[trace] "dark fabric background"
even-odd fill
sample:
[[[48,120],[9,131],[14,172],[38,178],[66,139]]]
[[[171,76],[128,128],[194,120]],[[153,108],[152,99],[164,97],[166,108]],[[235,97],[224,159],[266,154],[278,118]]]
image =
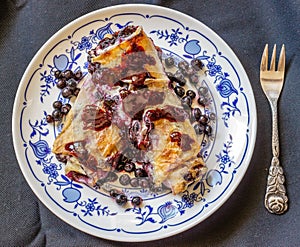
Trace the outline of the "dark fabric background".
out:
[[[182,1],[178,0],[154,1],[111,1],[89,0],[85,1],[71,0],[0,0],[0,88],[1,112],[0,131],[1,135],[0,174],[0,246],[175,246],[300,246],[300,215],[299,184],[300,180],[299,147],[300,137],[299,133],[300,73],[299,45],[300,41],[300,0],[265,0],[237,0],[227,1],[222,0]],[[240,185],[227,202],[215,213],[202,223],[187,231],[167,239],[145,243],[121,243],[100,239],[81,232],[68,225],[51,213],[35,196],[26,182],[19,168],[12,144],[11,121],[13,102],[22,74],[37,51],[52,35],[71,21],[91,11],[104,7],[127,2],[140,2],[166,6],[183,12],[201,21],[219,34],[232,48],[243,64],[251,82],[257,103],[258,123],[257,140],[252,161],[246,174]],[[285,42],[287,54],[287,71],[284,89],[279,103],[281,152],[281,161],[285,169],[289,199],[289,211],[281,216],[271,215],[264,209],[263,202],[267,172],[271,157],[271,115],[268,103],[260,87],[259,80],[259,67],[261,55],[265,43],[280,45]]]

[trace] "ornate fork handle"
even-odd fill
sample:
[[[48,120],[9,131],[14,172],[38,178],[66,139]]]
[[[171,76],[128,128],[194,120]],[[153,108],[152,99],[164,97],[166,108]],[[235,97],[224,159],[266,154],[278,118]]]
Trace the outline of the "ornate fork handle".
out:
[[[273,156],[270,167],[267,181],[267,185],[265,197],[265,206],[269,212],[277,214],[281,214],[285,212],[288,208],[288,198],[286,194],[286,190],[284,185],[285,179],[283,169],[280,165],[279,156],[279,139],[278,130],[277,107],[277,100],[270,100],[270,104],[272,109],[272,126],[273,124],[272,133],[272,148]]]

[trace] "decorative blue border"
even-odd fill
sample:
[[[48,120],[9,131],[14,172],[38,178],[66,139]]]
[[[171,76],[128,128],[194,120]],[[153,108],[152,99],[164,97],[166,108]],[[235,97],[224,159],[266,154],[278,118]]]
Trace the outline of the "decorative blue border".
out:
[[[91,43],[95,44],[99,40],[107,33],[112,33],[111,22],[115,17],[138,15],[146,19],[157,18],[166,19],[177,24],[179,27],[175,29],[155,29],[150,32],[151,35],[156,35],[160,39],[164,39],[170,47],[185,43],[183,56],[188,59],[197,58],[201,60],[207,66],[207,76],[213,78],[216,88],[220,95],[224,100],[221,106],[226,108],[223,113],[224,126],[228,128],[228,120],[236,114],[241,114],[238,105],[238,94],[242,94],[244,98],[247,109],[247,127],[249,128],[250,122],[250,109],[247,97],[243,90],[238,72],[228,58],[218,51],[217,46],[207,37],[198,31],[185,26],[179,21],[166,16],[156,15],[143,15],[139,13],[120,13],[107,18],[92,21],[78,28],[66,39],[61,40],[57,43],[48,51],[38,69],[33,72],[26,86],[24,93],[24,101],[22,110],[20,116],[20,131],[23,142],[24,152],[28,166],[34,177],[41,185],[44,189],[46,195],[58,206],[67,213],[70,213],[84,223],[94,228],[106,231],[113,231],[136,235],[137,234],[150,234],[167,228],[181,225],[190,221],[198,216],[208,207],[219,199],[225,193],[232,183],[239,167],[241,166],[247,153],[249,142],[249,129],[246,132],[246,146],[241,160],[238,165],[234,163],[234,157],[230,157],[230,150],[233,140],[230,134],[224,145],[224,149],[216,156],[216,163],[219,164],[219,169],[213,169],[209,171],[203,180],[193,186],[193,189],[184,193],[181,199],[167,202],[155,209],[150,204],[142,208],[127,208],[123,213],[130,212],[135,214],[139,225],[159,223],[159,227],[150,231],[131,231],[121,228],[116,228],[108,229],[102,228],[85,220],[87,215],[92,216],[96,213],[100,217],[107,216],[112,217],[119,213],[110,211],[106,205],[102,205],[96,198],[81,199],[81,192],[82,186],[73,182],[63,175],[59,176],[58,172],[62,166],[52,162],[51,151],[47,142],[45,142],[41,137],[48,135],[49,131],[45,122],[45,116],[40,120],[36,120],[35,124],[28,123],[32,129],[32,132],[28,144],[23,132],[23,127],[28,129],[28,125],[23,126],[23,118],[24,112],[27,107],[27,92],[34,76],[45,66],[45,62],[50,53],[61,43],[71,39],[77,31],[93,23],[98,22],[106,23],[107,24],[95,31],[91,31],[89,36],[83,37],[81,41],[73,42],[74,48],[67,52],[70,57],[56,56],[53,59],[53,65],[47,65],[50,69],[50,73],[46,70],[40,74],[41,78],[41,103],[43,103],[43,97],[47,97],[51,89],[55,84],[54,73],[54,69],[64,67],[62,61],[67,61],[65,68],[72,68],[82,51],[87,51]],[[219,196],[213,200],[208,202],[205,198],[205,194],[210,192],[210,188],[223,183],[223,175],[230,175],[229,168],[234,165],[236,165],[231,174],[230,181]],[[182,215],[198,201],[205,202],[201,209],[200,207],[196,214],[189,218],[175,224],[164,224],[173,217]],[[55,200],[46,188],[51,185],[52,186],[56,185],[58,190],[61,190],[65,202],[74,205],[74,211],[69,210]],[[183,33],[196,33],[211,43],[216,50],[216,54],[208,55],[208,52],[203,49],[197,40],[189,39],[189,34]],[[43,169],[44,174],[49,176],[47,183],[38,178],[33,169],[28,156],[29,150],[32,151],[37,159],[35,165],[40,165]],[[228,63],[235,73],[239,83],[237,90],[230,79],[232,77],[227,73],[223,71],[216,58],[217,56],[221,57]],[[116,22],[115,26],[120,28],[129,24],[129,22],[122,25]],[[85,69],[78,65],[77,69]],[[31,150],[27,147],[31,146]]]

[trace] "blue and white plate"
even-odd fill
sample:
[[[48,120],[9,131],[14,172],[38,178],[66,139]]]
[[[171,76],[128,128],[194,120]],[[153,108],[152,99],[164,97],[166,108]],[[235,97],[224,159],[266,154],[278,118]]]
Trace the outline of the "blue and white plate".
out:
[[[50,38],[34,57],[23,76],[15,100],[13,115],[13,135],[15,151],[22,171],[28,183],[39,199],[55,214],[63,220],[82,231],[102,238],[121,241],[148,241],[167,237],[182,232],[201,222],[217,210],[230,196],[239,184],[249,165],[255,143],[257,125],[255,101],[249,80],[240,62],[228,45],[215,33],[202,23],[186,15],[170,9],[149,5],[135,5],[121,5],[98,10],[73,21]],[[52,112],[52,102],[60,97],[53,71],[67,69],[87,71],[86,62],[87,53],[105,34],[113,32],[129,24],[142,25],[146,32],[165,53],[170,53],[187,60],[197,57],[202,60],[207,69],[201,83],[209,89],[210,105],[216,115],[213,125],[213,137],[203,145],[203,155],[209,169],[203,180],[190,186],[189,190],[180,195],[174,196],[170,193],[158,194],[151,193],[144,189],[134,193],[147,197],[142,208],[134,208],[129,205],[125,208],[117,205],[111,198],[84,185],[69,180],[64,174],[64,165],[58,162],[51,152],[52,143],[60,128],[46,122],[46,114]]]

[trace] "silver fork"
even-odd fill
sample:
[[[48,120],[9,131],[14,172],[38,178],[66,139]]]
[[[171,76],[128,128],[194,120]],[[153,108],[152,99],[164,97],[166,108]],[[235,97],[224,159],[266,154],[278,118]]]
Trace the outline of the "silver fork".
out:
[[[285,46],[282,44],[277,70],[275,70],[276,50],[276,45],[274,45],[271,60],[270,67],[268,70],[268,44],[266,44],[262,57],[261,61],[260,72],[260,79],[262,88],[270,104],[272,112],[272,150],[273,156],[269,170],[267,181],[267,185],[264,204],[267,210],[272,213],[277,214],[281,214],[285,212],[288,208],[288,198],[286,194],[286,190],[284,185],[285,179],[282,167],[280,166],[279,157],[279,140],[278,129],[277,108],[277,104],[284,82],[285,60]]]

